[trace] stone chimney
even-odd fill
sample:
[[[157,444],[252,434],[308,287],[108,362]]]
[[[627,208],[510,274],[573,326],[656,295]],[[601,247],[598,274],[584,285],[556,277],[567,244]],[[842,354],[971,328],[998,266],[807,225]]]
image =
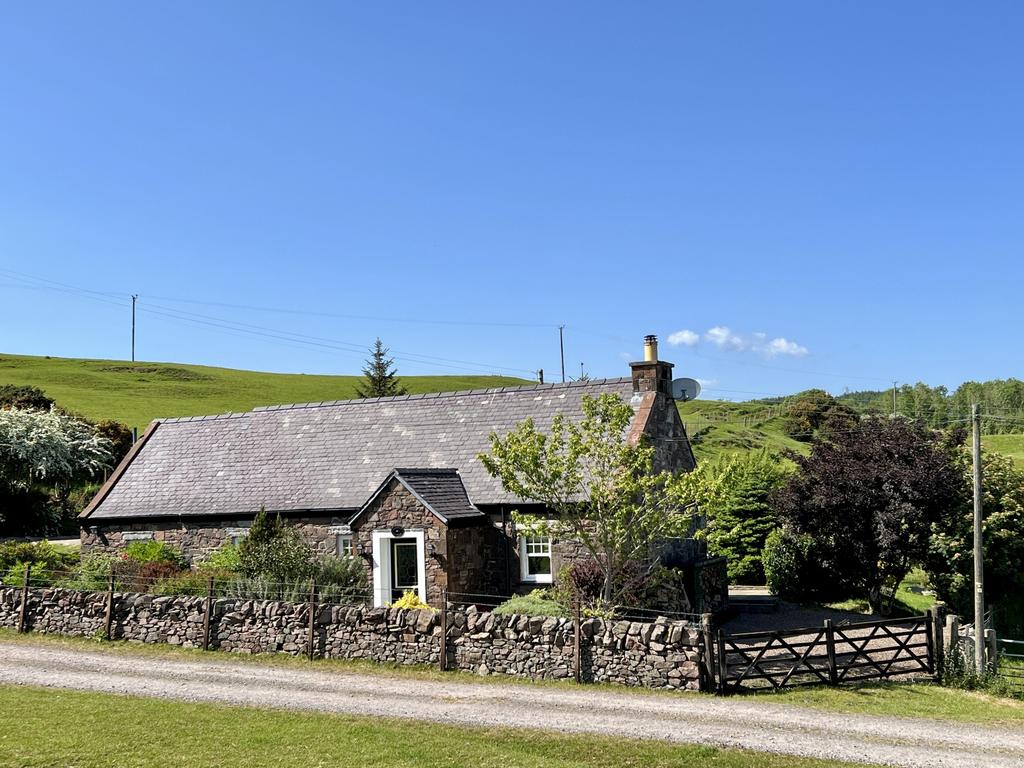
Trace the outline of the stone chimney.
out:
[[[657,336],[648,334],[644,339],[644,361],[630,363],[634,393],[653,392],[659,392],[672,399],[672,391],[671,387],[673,364],[658,360],[658,353]]]

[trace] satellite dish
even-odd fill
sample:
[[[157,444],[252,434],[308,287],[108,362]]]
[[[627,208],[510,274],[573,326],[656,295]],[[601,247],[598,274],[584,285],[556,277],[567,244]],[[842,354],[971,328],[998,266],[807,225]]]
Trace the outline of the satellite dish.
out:
[[[672,381],[672,395],[676,400],[685,401],[697,399],[701,391],[701,386],[697,380],[690,378],[680,378]]]

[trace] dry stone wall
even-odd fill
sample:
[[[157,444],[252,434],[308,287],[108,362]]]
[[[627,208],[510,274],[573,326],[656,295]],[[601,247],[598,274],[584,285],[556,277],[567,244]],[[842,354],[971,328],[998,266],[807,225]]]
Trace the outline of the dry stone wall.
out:
[[[470,610],[448,610],[447,668],[484,675],[501,674],[534,679],[566,679],[574,677],[575,624],[570,619],[498,615]],[[701,634],[698,625],[661,619],[651,623],[586,619],[581,622],[581,671],[584,682],[606,682],[653,688],[699,689],[701,678]],[[361,659],[402,664],[438,664],[441,650],[441,614],[435,611],[331,605],[316,605],[312,623],[314,652],[320,658]],[[309,638],[309,604],[220,597],[210,602],[209,648],[240,653],[307,653]],[[160,643],[197,648],[203,646],[206,598],[125,593],[113,593],[110,638],[146,643]],[[107,595],[56,588],[29,589],[25,630],[63,635],[100,636],[104,633]],[[23,590],[17,587],[0,587],[0,627],[17,628]]]

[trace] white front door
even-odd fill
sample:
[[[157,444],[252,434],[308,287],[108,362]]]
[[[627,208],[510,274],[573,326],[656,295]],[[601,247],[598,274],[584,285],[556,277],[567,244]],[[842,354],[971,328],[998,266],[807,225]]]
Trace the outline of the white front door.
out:
[[[405,591],[414,590],[422,601],[427,602],[426,585],[424,531],[402,531],[398,536],[391,530],[379,530],[372,533],[373,553],[373,582],[374,606],[379,607],[387,605],[400,598]]]

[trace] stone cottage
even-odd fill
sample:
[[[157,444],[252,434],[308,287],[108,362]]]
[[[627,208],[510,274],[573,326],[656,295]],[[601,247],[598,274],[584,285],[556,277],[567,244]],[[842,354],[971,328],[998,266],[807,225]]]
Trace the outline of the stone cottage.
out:
[[[510,512],[546,513],[510,495],[486,472],[477,455],[490,449],[489,433],[504,434],[529,416],[544,430],[558,413],[579,418],[583,396],[617,393],[635,410],[629,439],[644,437],[655,447],[657,468],[684,472],[694,468],[694,458],[672,395],[672,364],[658,360],[656,338],[646,337],[644,361],[632,363],[630,377],[558,384],[262,407],[246,413],[155,420],[80,516],[83,549],[118,548],[133,540],[154,539],[173,544],[195,562],[223,544],[243,538],[261,507],[296,524],[318,552],[364,558],[377,605],[387,604],[409,588],[436,605],[444,588],[465,598],[506,595],[551,582],[561,566],[580,554],[572,542],[516,533]]]

